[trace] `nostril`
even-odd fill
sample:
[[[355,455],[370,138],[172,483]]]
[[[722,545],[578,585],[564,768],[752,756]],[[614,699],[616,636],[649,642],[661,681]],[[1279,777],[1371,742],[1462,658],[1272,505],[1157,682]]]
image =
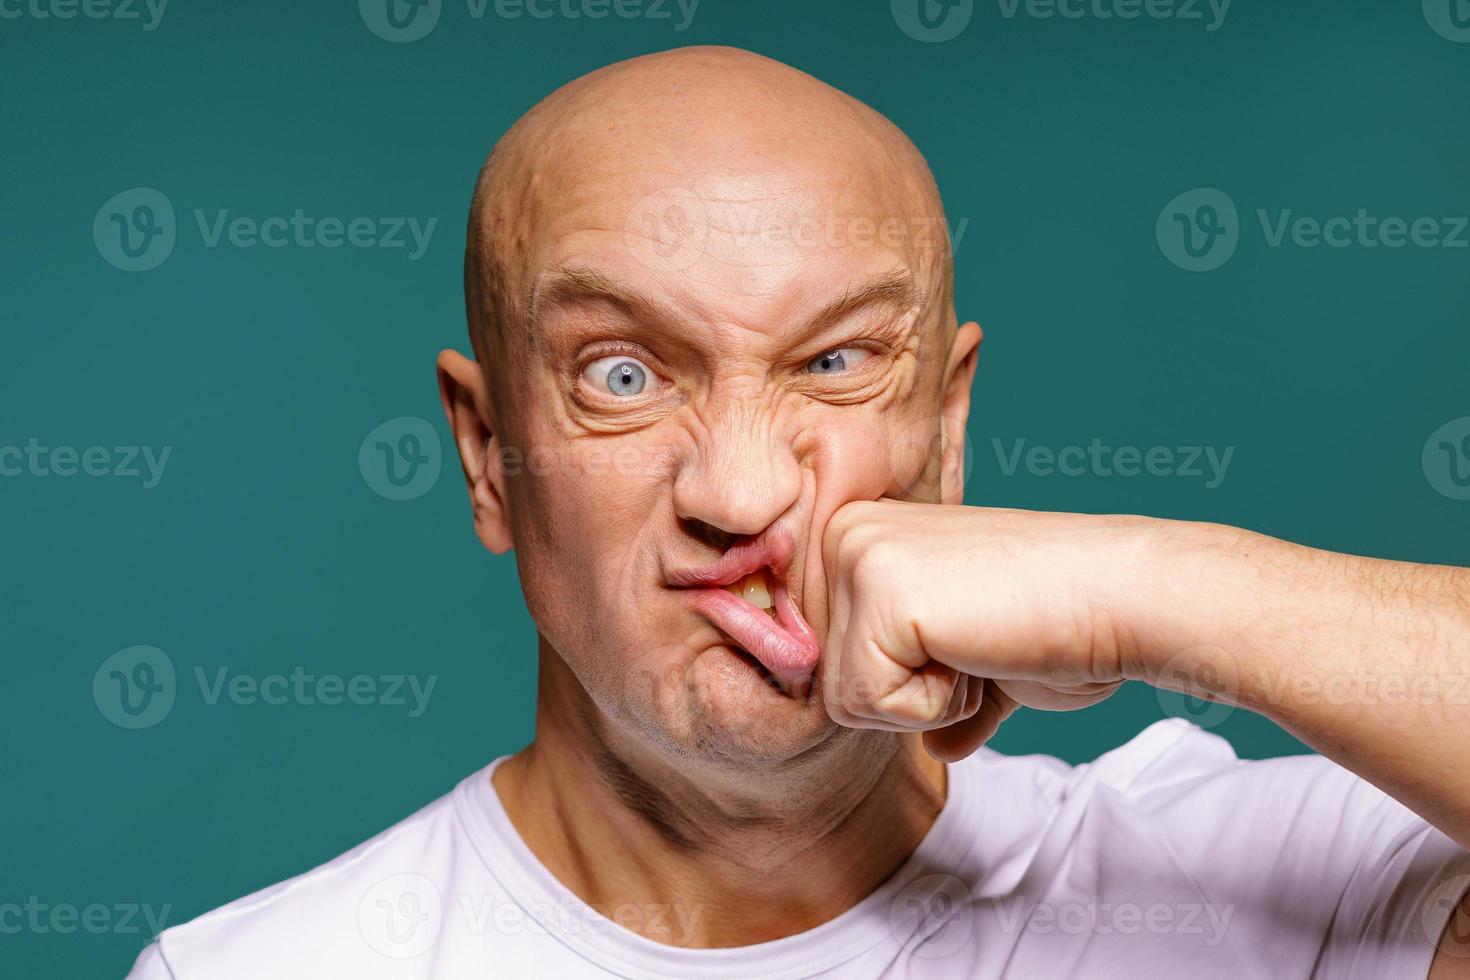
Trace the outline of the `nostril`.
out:
[[[693,518],[679,518],[680,527],[687,533],[701,542],[708,544],[722,552],[726,551],[742,536],[726,531],[706,522]]]

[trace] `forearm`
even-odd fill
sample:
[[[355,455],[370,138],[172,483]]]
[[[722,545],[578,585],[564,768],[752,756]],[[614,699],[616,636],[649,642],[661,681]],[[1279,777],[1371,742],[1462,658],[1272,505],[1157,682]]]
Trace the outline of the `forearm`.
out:
[[[1146,625],[1132,633],[1137,642],[1125,660],[1131,675],[1162,686],[1210,696],[1264,714],[1326,756],[1371,781],[1466,846],[1470,847],[1470,634],[1470,570],[1368,559],[1315,550],[1235,529],[1208,525],[1165,524],[1158,537],[1158,585],[1137,590],[1133,620]]]

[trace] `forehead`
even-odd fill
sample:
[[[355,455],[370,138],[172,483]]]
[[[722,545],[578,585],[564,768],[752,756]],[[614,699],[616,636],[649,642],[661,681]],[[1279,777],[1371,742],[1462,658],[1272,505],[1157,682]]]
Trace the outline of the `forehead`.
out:
[[[532,323],[569,302],[606,293],[635,305],[645,297],[705,322],[732,322],[777,335],[786,326],[841,312],[842,305],[912,308],[931,294],[947,242],[942,215],[923,213],[922,198],[864,168],[833,172],[783,166],[731,172],[674,173],[602,165],[570,182],[564,178],[533,212],[539,219],[528,233],[525,291]]]

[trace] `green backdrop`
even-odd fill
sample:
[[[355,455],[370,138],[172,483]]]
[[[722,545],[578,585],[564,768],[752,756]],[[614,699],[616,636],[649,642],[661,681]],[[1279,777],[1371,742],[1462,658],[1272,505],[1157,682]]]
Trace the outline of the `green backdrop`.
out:
[[[1,0],[0,237],[0,592],[4,611],[0,843],[0,975],[121,976],[150,934],[149,914],[171,925],[332,857],[439,795],[470,770],[525,743],[532,726],[534,639],[511,561],[476,545],[437,400],[431,363],[440,346],[465,345],[459,267],[472,176],[495,138],[555,85],[612,60],[692,42],[743,45],[812,72],[886,112],[928,154],[958,232],[957,307],[988,331],[975,392],[970,503],[1228,521],[1322,547],[1422,561],[1470,564],[1470,377],[1467,87],[1470,83],[1470,5],[1463,0],[1238,0],[1222,11],[1201,0],[934,3],[702,0],[693,10],[651,0],[393,2],[247,3]],[[1020,714],[995,739],[999,749],[1089,759],[1161,716],[1198,709],[1131,686],[1102,707],[1072,715]],[[1302,750],[1258,717],[1198,715],[1249,757]],[[1047,451],[1069,459],[1071,475],[1046,466]]]

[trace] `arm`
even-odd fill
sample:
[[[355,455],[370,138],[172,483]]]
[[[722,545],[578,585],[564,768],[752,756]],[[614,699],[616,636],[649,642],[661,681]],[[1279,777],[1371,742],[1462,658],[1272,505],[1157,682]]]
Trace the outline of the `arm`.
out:
[[[1465,848],[1470,843],[1470,570],[1368,559],[1319,551],[1229,527],[1128,517],[1098,517],[880,501],[849,504],[834,515],[824,535],[829,630],[823,648],[822,697],[834,719],[850,726],[921,732],[932,755],[952,761],[975,751],[1019,703],[1046,709],[1078,708],[1104,699],[1125,680],[1137,680],[1261,712],[1343,767],[1374,784]],[[1448,920],[1430,971],[1430,980],[1470,980],[1470,897],[1467,893]]]
[[[1267,716],[1319,752],[1378,786],[1464,846],[1470,846],[1470,761],[1456,747],[1470,746],[1470,570],[1362,558],[1315,550],[1232,528],[1170,523],[1151,529],[1150,557],[1136,577],[1136,593],[1111,600],[1133,641],[1120,650],[1125,677],[1239,705]]]
[[[1470,842],[1470,651],[1470,570],[1367,559],[1314,550],[1234,528],[1129,517],[1099,517],[881,501],[850,504],[831,519],[824,542],[830,610],[824,697],[837,721],[854,726],[926,731],[931,752],[951,760],[973,751],[1018,703],[1044,708],[1076,708],[1106,698],[1123,680],[1139,680],[1262,712],[1324,755],[1383,789],[1463,846]]]

